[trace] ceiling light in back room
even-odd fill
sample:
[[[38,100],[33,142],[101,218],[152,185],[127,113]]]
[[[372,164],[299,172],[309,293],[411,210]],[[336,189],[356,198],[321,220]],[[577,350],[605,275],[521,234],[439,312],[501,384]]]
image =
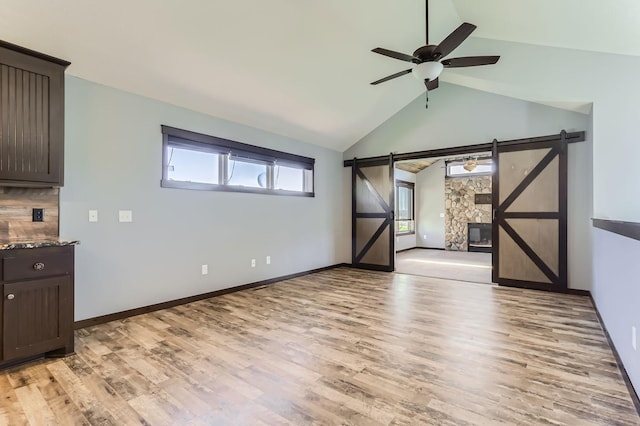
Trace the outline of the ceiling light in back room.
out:
[[[464,169],[470,172],[474,170],[477,166],[477,160],[471,159],[467,159],[463,166]]]

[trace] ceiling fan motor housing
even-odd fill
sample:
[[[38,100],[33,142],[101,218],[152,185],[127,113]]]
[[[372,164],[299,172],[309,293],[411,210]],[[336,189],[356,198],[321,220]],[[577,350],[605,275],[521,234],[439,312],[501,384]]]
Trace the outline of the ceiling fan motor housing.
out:
[[[424,62],[437,60],[440,55],[438,54],[436,50],[438,46],[432,45],[426,45],[428,46],[423,46],[417,49],[413,54],[414,57],[420,60],[420,62]],[[413,61],[416,62],[418,61]]]

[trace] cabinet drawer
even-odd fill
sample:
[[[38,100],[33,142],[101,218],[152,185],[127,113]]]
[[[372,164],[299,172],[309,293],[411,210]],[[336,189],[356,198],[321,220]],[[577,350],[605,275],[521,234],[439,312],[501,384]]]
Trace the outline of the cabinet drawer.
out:
[[[2,259],[3,265],[2,281],[12,281],[24,279],[30,279],[47,277],[51,276],[72,274],[73,270],[73,255],[65,250],[63,251],[48,251],[40,249],[33,249],[26,253],[22,253],[13,257],[8,255]]]

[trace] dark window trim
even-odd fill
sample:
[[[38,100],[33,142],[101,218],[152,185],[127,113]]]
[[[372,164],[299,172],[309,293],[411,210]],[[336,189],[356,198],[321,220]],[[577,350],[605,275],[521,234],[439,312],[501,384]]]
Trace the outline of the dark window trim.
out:
[[[236,192],[287,196],[313,197],[316,195],[312,192],[305,192],[274,189],[260,188],[231,185],[223,185],[191,182],[173,181],[167,180],[162,182],[162,187],[167,188],[181,189],[198,190],[218,191],[223,192]]]
[[[415,235],[415,183],[397,179],[395,181],[396,193],[399,186],[400,187],[411,188],[412,199],[411,208],[412,211],[411,214],[412,219],[398,219],[396,214],[395,222],[402,221],[413,221],[414,223],[413,231],[397,232],[394,234],[397,236],[411,235]],[[395,196],[396,207],[396,210],[399,197]]]
[[[231,192],[254,193],[273,195],[315,197],[315,159],[257,146],[164,125],[160,125],[163,136],[163,158],[161,187],[168,188]],[[271,165],[297,168],[311,171],[312,179],[310,192],[265,188],[246,187],[229,184],[213,184],[193,182],[175,181],[168,179],[167,158],[167,147],[175,147],[197,151],[215,153],[224,155],[229,154],[232,161],[264,163]]]
[[[303,165],[307,166],[306,169],[312,169],[315,163],[315,159],[257,146],[190,131],[162,125],[162,134],[169,136],[168,142],[177,143],[182,140],[189,144],[194,142],[198,142],[207,146],[214,150],[219,149],[219,153],[230,153],[242,157],[243,154],[253,159],[261,159],[265,161],[276,161],[284,166],[287,162],[298,166]]]

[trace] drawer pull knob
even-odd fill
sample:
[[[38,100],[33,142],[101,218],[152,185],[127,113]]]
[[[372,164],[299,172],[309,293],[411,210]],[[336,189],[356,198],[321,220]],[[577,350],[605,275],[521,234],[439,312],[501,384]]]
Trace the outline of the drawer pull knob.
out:
[[[41,271],[44,270],[45,266],[45,264],[41,262],[38,262],[33,265],[33,269],[37,271]]]
[[[13,300],[15,297],[15,295],[13,294],[8,294],[7,297],[8,300]]]

